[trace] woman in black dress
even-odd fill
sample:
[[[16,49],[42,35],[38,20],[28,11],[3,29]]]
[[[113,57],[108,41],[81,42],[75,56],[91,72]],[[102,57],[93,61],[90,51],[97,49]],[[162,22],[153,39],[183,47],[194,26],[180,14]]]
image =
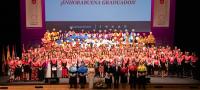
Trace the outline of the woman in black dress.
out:
[[[15,78],[16,80],[20,80],[20,76],[22,75],[22,63],[17,56],[17,61],[14,63],[16,63],[15,72]]]
[[[53,58],[51,61],[51,69],[52,67],[51,71],[52,69],[52,73],[51,77],[53,78],[57,78],[57,62],[56,58]]]
[[[23,64],[24,69],[25,77],[26,80],[30,80],[30,76],[29,78],[31,69],[30,65],[30,61],[29,63],[28,59],[25,59],[24,66]]]
[[[166,59],[163,54],[162,54],[160,58],[160,62],[161,68],[160,66],[161,72],[162,79],[164,77],[167,71],[167,67],[166,66],[167,64]]]
[[[38,77],[40,81],[43,81],[44,79],[44,67],[45,69],[44,65],[45,66],[43,61],[41,61],[39,62],[38,73]]]

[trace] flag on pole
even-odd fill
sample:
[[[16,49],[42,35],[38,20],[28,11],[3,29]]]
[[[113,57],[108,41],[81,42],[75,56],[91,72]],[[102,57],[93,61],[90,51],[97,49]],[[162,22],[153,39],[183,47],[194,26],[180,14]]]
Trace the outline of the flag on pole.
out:
[[[8,61],[11,57],[10,52],[10,48],[8,44],[7,49],[7,58],[6,59],[8,63],[10,61]]]
[[[15,48],[13,44],[12,51],[12,58],[14,61],[15,55]]]
[[[25,52],[25,48],[23,43],[22,48],[22,57],[24,57]]]
[[[23,51],[21,52],[25,53],[25,48],[23,43]]]
[[[4,49],[3,47],[2,56],[2,72],[4,75],[5,71],[5,62],[6,64],[5,55]]]

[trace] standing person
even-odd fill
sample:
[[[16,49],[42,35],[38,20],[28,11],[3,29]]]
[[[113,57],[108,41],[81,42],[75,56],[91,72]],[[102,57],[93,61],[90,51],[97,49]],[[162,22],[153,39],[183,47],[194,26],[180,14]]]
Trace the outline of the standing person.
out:
[[[57,77],[60,78],[62,77],[62,65],[61,60],[58,60],[57,63]]]
[[[117,64],[116,64],[113,69],[113,73],[114,81],[114,88],[118,88],[119,86],[119,82],[120,70],[120,66]]]
[[[62,61],[62,78],[67,78],[68,76],[68,72],[67,63],[67,59],[65,57]]]
[[[106,83],[108,88],[112,88],[112,74],[113,70],[111,66],[110,61],[107,66],[106,64],[105,71],[106,75],[105,76],[105,83]]]
[[[101,78],[104,77],[104,62],[101,62],[99,68],[98,67],[100,75]]]
[[[16,80],[20,80],[20,77],[22,73],[22,63],[19,58],[19,57],[16,58],[15,67],[16,65],[15,70],[15,78]]]
[[[46,61],[45,62],[47,66],[46,67],[46,71],[45,78],[51,78],[51,63],[48,57],[46,57]]]
[[[173,76],[173,74],[174,76],[176,71],[175,68],[176,70],[175,61],[175,57],[171,54],[169,58],[169,65],[168,63],[169,67],[169,74]]]
[[[33,79],[32,78],[32,65],[33,59],[30,55],[29,53],[29,57],[28,60],[30,69],[29,72],[29,80]]]
[[[26,80],[30,80],[29,76],[31,75],[29,75],[30,73],[31,68],[30,65],[31,60],[30,62],[29,59],[26,57],[25,56],[24,64],[24,68],[25,78]]]
[[[167,71],[167,66],[166,68],[167,64],[166,59],[164,56],[164,54],[161,54],[160,61],[161,71],[161,75],[163,79],[164,77],[165,76]]]
[[[52,78],[56,78],[57,76],[57,62],[56,58],[53,58],[51,61],[51,69],[52,71],[51,76]]]
[[[10,73],[9,76],[10,74],[9,78],[9,82],[13,82],[15,78],[15,73],[14,75],[15,69],[15,64],[14,60],[10,60],[9,63],[9,67],[10,71],[9,69]]]
[[[88,76],[89,84],[89,88],[92,89],[93,87],[94,80],[95,70],[93,65],[91,64],[89,64],[88,71]]]
[[[70,65],[69,72],[69,81],[70,87],[71,89],[74,85],[74,88],[77,88],[77,68],[74,62],[73,62],[71,67]]]
[[[125,63],[123,63],[121,69],[120,68],[120,73],[121,81],[120,79],[122,86],[122,88],[125,88],[127,82],[128,70],[127,65],[126,67]]]
[[[198,58],[195,53],[192,53],[191,58],[191,66],[192,70],[191,68],[192,77],[193,79],[197,79],[197,73],[198,71],[196,67],[197,67],[197,62]]]
[[[198,53],[197,55],[197,60],[195,64],[196,68],[195,66],[196,74],[196,75],[195,79],[200,80],[200,76],[199,78],[200,74],[200,60],[198,56],[200,55]]]
[[[134,61],[131,65],[130,63],[129,69],[128,67],[130,76],[129,79],[129,83],[131,88],[135,88],[136,89],[137,75],[137,66],[135,62]]]
[[[184,53],[186,54],[184,59],[185,59],[184,71],[185,73],[183,74],[187,77],[190,77],[191,75],[191,55],[190,57],[189,52]]]
[[[153,60],[152,62],[153,58],[152,60],[149,56],[146,61],[147,65],[147,75],[152,75],[153,73]]]
[[[99,66],[99,61],[95,60],[95,66],[94,64],[95,72],[95,76],[99,76],[100,78]]]
[[[24,65],[25,67],[25,61],[22,57],[21,62],[22,60],[22,71],[21,80],[25,81],[26,79],[25,70],[24,72],[25,68]]]
[[[32,73],[31,78],[33,80],[38,80],[38,71],[37,67],[38,69],[38,64],[36,60],[36,58],[34,58],[32,62],[32,67],[31,65],[32,69],[32,71],[31,75]]]
[[[177,58],[177,77],[183,78],[183,67],[184,61],[182,55],[179,55]]]
[[[138,78],[139,90],[142,85],[143,89],[145,89],[146,80],[147,70],[147,69],[144,63],[142,62],[140,62],[137,69],[138,72],[137,73]]]
[[[43,63],[45,62],[41,61],[38,61],[38,77],[40,81],[43,81],[44,79],[44,72]]]
[[[154,76],[156,76],[157,78],[158,74],[158,73],[160,65],[160,61],[159,61],[157,56],[156,55],[153,62],[154,72]]]
[[[84,88],[86,83],[86,76],[88,69],[85,65],[84,61],[83,63],[82,61],[81,64],[79,68],[78,69],[79,79],[79,83],[81,88]]]

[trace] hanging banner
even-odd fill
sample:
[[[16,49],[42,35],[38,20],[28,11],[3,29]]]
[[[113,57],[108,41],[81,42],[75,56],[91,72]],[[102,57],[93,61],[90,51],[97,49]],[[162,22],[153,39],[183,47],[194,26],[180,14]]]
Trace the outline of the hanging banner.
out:
[[[26,0],[26,27],[30,28],[33,27],[42,27],[42,8],[41,4],[42,2],[41,1],[43,0]]]
[[[169,27],[169,23],[170,11],[170,0],[154,0],[154,7],[153,22],[153,27]]]

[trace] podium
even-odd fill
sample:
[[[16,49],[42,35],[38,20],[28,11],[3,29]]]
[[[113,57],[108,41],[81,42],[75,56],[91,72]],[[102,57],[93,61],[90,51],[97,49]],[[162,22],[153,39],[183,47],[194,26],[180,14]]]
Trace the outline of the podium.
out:
[[[59,78],[45,78],[45,83],[47,83],[54,84],[59,83]]]

